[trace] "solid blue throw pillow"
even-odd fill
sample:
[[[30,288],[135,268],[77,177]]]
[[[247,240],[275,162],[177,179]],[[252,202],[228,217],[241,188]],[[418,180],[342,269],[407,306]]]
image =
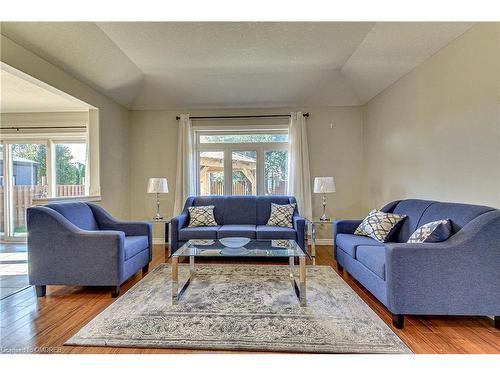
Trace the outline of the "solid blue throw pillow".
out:
[[[406,243],[426,243],[441,242],[447,240],[452,234],[452,228],[451,223],[449,219],[445,219],[428,223],[423,225],[416,230],[410,237]]]

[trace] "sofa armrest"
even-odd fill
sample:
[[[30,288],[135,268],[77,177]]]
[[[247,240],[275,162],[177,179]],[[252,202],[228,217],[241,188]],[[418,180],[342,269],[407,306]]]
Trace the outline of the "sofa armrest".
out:
[[[120,231],[89,231],[78,228],[57,212],[45,207],[33,207],[27,209],[28,243],[29,271],[30,284],[35,285],[60,284],[75,285],[119,285],[123,280],[124,243],[125,235]]]
[[[362,220],[335,220],[333,226],[334,236],[337,234],[341,233],[348,234],[353,234],[357,227],[361,224]]]
[[[306,228],[306,220],[298,215],[293,216],[293,227],[295,230],[297,234],[297,243],[304,251],[308,250],[306,248],[305,242]]]
[[[188,224],[189,216],[187,212],[184,212],[179,215],[175,217],[171,220],[171,242],[170,246],[172,255],[178,248],[179,236],[179,231],[183,228],[185,228]]]
[[[100,206],[92,203],[88,203],[100,228],[104,230],[113,230],[120,231],[124,232],[126,236],[132,236],[147,235],[149,236],[152,231],[152,224],[144,221],[122,221],[116,219]]]
[[[402,314],[450,314],[494,315],[500,313],[500,299],[497,294],[500,289],[500,245],[500,211],[493,211],[481,215],[469,223],[447,241],[436,243],[411,244],[405,243],[386,244],[386,274],[388,307],[393,313]]]

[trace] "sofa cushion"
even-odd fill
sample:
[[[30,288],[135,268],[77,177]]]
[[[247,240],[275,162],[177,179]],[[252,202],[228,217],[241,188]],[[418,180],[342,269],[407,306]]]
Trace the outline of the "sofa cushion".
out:
[[[279,205],[271,202],[271,212],[270,217],[266,225],[285,227],[292,228],[293,226],[293,215],[297,205],[295,203],[283,205]]]
[[[293,203],[297,203],[296,202],[295,198],[291,196],[257,196],[257,220],[256,225],[266,225],[270,217],[271,211],[271,203],[282,205]],[[296,207],[294,214],[299,214]]]
[[[436,202],[429,207],[422,216],[419,225],[439,220],[446,219],[451,220],[452,228],[452,234],[454,234],[471,221],[477,217],[487,212],[494,210],[493,208],[484,206],[454,203],[446,203]]]
[[[258,225],[256,229],[256,233],[257,239],[269,239],[273,240],[278,239],[287,239],[296,240],[296,231],[292,228],[283,227],[275,226],[262,225]]]
[[[355,231],[354,234],[368,236],[380,242],[387,242],[390,237],[398,230],[401,223],[406,217],[406,215],[399,215],[391,213],[387,213],[374,209],[368,215],[362,222]]]
[[[446,241],[451,235],[452,226],[450,220],[441,220],[428,223],[421,226],[412,234],[407,242],[410,243],[429,243]]]
[[[385,281],[385,263],[386,259],[385,254],[385,246],[358,246],[356,250],[356,259],[372,272]]]
[[[421,217],[428,207],[435,203],[434,201],[414,199],[407,199],[399,202],[392,211],[395,214],[407,216],[398,229],[388,240],[402,243],[407,242],[411,234],[418,228]]]
[[[125,261],[131,258],[149,247],[148,236],[126,236],[124,244],[125,256]]]
[[[217,232],[222,226],[209,226],[207,227],[187,227],[179,230],[179,240],[186,241],[192,239],[217,239]]]
[[[243,224],[256,225],[256,196],[226,196],[224,204],[224,219],[223,217],[224,224],[231,225],[238,225]]]
[[[243,224],[241,225],[223,225],[218,231],[218,238],[235,237],[244,237],[254,239],[256,238],[256,225],[249,225]]]
[[[214,206],[214,216],[216,221],[218,225],[224,225],[224,216],[225,196],[197,196],[192,198],[192,206],[210,206],[210,205]],[[187,204],[190,200],[188,197]]]
[[[96,221],[93,213],[90,207],[86,203],[80,202],[73,202],[69,203],[55,203],[45,206],[56,211],[63,216],[69,221],[73,224],[81,229],[86,230],[92,231],[99,230],[99,227]]]
[[[188,227],[213,226],[217,226],[218,224],[215,219],[214,214],[214,208],[213,204],[208,206],[202,206],[188,207],[189,217],[189,223]]]
[[[380,242],[377,241],[369,237],[350,234],[336,234],[336,246],[340,247],[341,249],[355,259],[356,252],[356,248],[361,245],[374,246],[380,246]]]

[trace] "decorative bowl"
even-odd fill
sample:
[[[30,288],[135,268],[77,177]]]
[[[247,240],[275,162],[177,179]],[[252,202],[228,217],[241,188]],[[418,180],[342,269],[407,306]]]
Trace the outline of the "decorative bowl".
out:
[[[223,238],[219,239],[219,242],[224,246],[228,248],[239,248],[243,247],[250,242],[250,238],[240,237],[231,237],[229,238]]]

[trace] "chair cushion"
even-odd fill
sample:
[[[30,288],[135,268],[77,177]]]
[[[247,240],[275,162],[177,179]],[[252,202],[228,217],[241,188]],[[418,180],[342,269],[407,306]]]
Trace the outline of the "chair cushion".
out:
[[[380,242],[377,241],[369,237],[361,236],[350,234],[337,234],[335,243],[339,247],[345,252],[351,256],[351,257],[355,258],[356,252],[356,248],[361,245],[376,246],[380,246]]]
[[[69,203],[55,203],[45,206],[56,211],[63,216],[69,221],[73,224],[81,229],[85,230],[94,231],[99,230],[99,227],[96,221],[93,213],[90,207],[86,203],[80,202],[73,202]]]
[[[356,250],[356,259],[372,272],[385,281],[385,246],[358,246]]]
[[[131,258],[149,247],[148,236],[126,236],[124,245],[125,249],[125,261]]]
[[[258,225],[256,229],[256,233],[257,239],[271,239],[269,240],[281,239],[296,240],[296,231],[292,228],[282,227],[276,226]]]
[[[179,231],[179,240],[186,241],[192,239],[217,239],[217,232],[222,226],[209,226],[207,227],[188,227],[184,228]]]
[[[235,237],[243,237],[255,239],[256,237],[256,225],[251,225],[243,224],[241,225],[224,225],[219,229],[218,234],[218,238]]]

